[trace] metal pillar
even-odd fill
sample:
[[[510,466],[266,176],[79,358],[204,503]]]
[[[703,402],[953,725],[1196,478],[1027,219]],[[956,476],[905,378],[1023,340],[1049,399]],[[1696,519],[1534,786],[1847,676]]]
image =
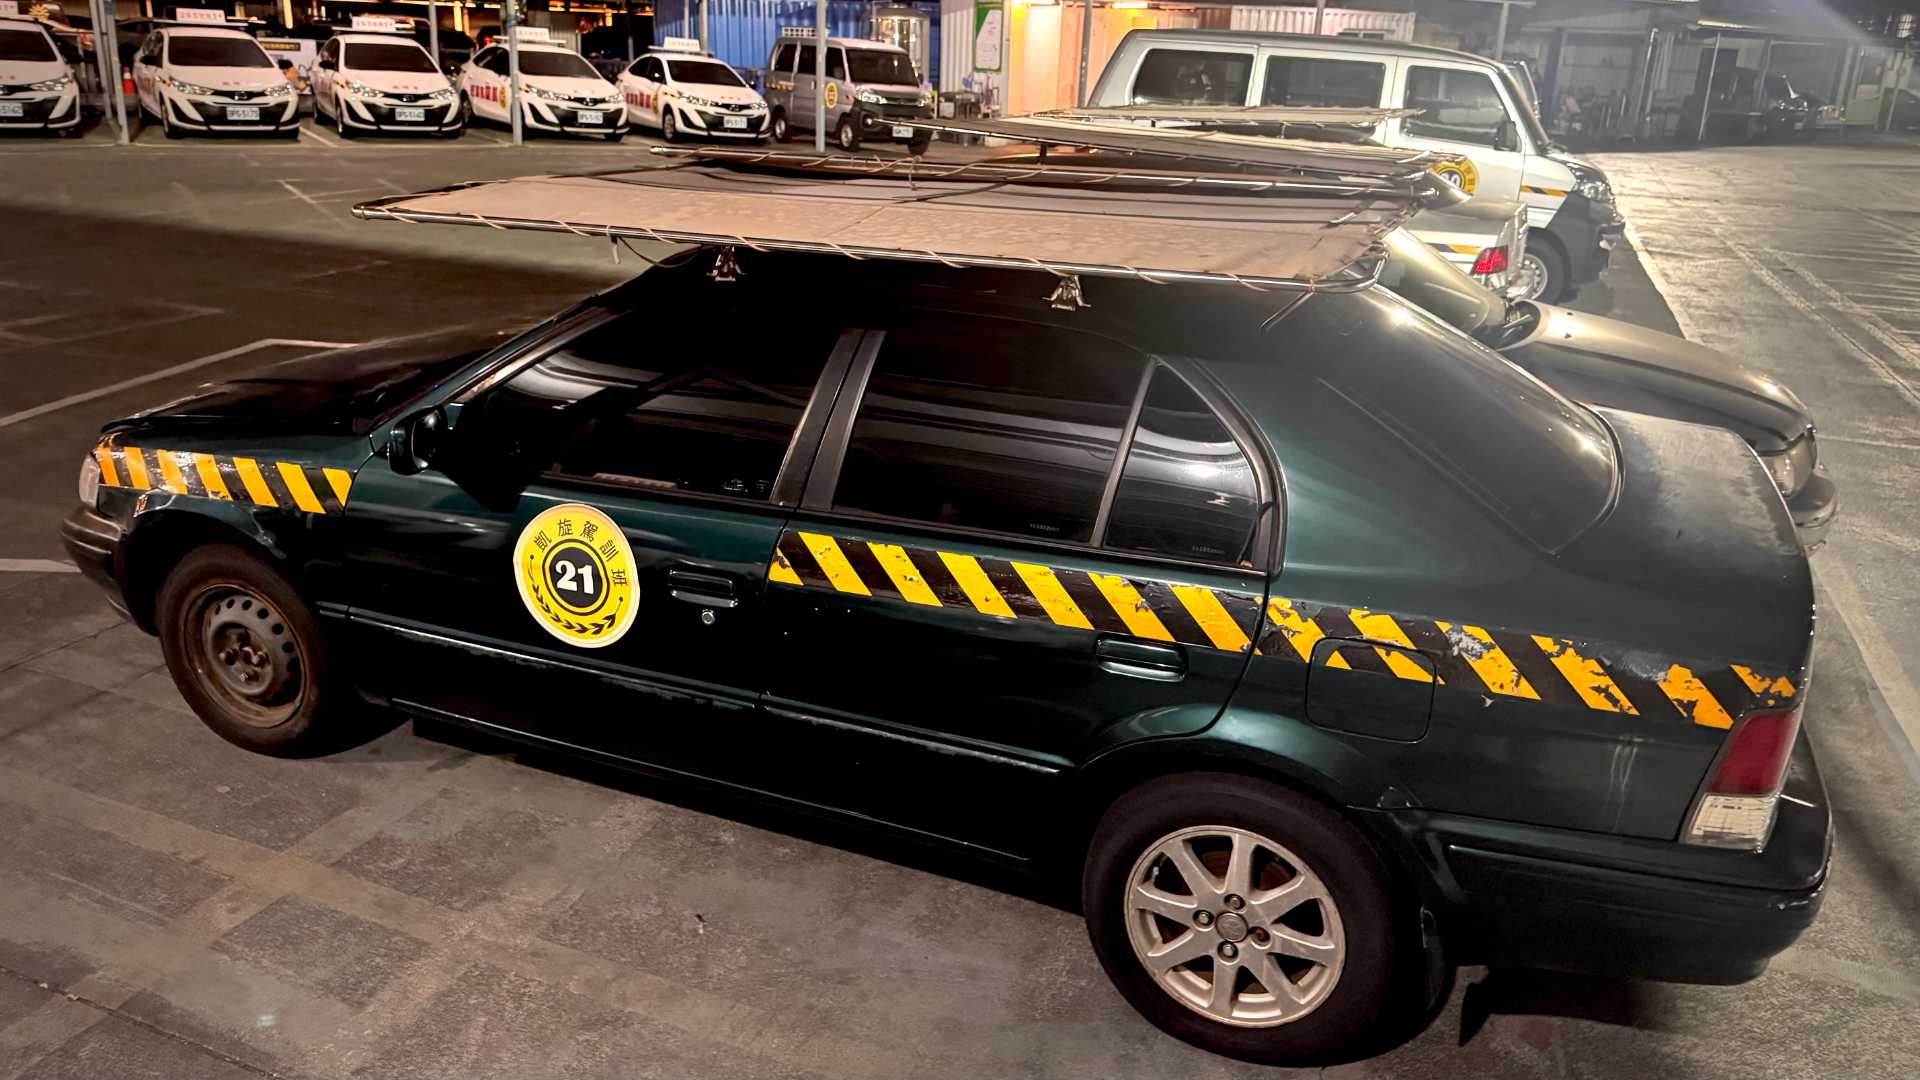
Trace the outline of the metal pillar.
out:
[[[444,69],[439,43],[438,20],[438,9],[437,0],[428,0],[429,16],[428,20],[429,36],[429,51],[433,57],[436,68]]]
[[[1506,2],[1500,2],[1495,37],[1492,50],[1492,59],[1501,60],[1503,56],[1511,4]]]
[[[814,144],[816,152],[824,154],[826,147],[826,107],[828,19],[828,0],[816,0],[816,59],[815,84],[816,112]]]
[[[1078,82],[1076,96],[1077,103],[1082,107],[1088,106],[1088,86],[1090,43],[1093,26],[1093,0],[1083,0],[1083,13],[1078,72]]]
[[[520,72],[516,26],[518,0],[502,0],[503,18],[503,30],[506,35],[509,58],[509,84],[507,96],[507,106],[511,123],[511,143],[516,146],[523,143],[523,119],[518,98]]]
[[[1704,133],[1710,108],[1714,77],[1717,67],[1717,61],[1723,35],[1717,31],[1712,48],[1708,73],[1701,95],[1700,106],[1701,114],[1696,135],[1696,143],[1704,142]]]
[[[90,0],[96,58],[101,80],[103,117],[117,124],[116,143],[127,146],[129,139],[124,101],[119,74],[119,62],[113,0]]]
[[[1314,24],[1313,29],[1314,35],[1321,35],[1323,31],[1324,17],[1326,4],[1326,0],[1316,0]]]
[[[699,31],[698,36],[702,52],[711,52],[709,33],[709,22],[708,18],[709,4],[708,0],[699,0]]]
[[[629,66],[636,60],[634,33],[634,15],[631,0],[623,0],[622,9],[625,20],[626,30],[626,61]]]

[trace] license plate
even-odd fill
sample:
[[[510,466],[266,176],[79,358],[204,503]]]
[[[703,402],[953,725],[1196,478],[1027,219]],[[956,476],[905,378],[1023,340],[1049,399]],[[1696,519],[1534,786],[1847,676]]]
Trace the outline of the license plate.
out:
[[[744,130],[748,127],[747,118],[736,116],[728,116],[723,118],[723,126],[727,129],[733,129]]]
[[[226,110],[226,118],[230,121],[258,121],[261,115],[259,106],[228,106]]]
[[[892,127],[892,133],[894,138],[911,138],[914,133],[914,129],[908,126],[901,126],[897,125]]]
[[[589,124],[598,124],[602,123],[604,114],[600,112],[589,112],[583,111],[576,114],[577,122],[584,125]]]
[[[393,112],[396,122],[421,122],[426,119],[425,108],[396,107]]]
[[[18,102],[0,102],[0,118],[8,117],[19,118],[24,116],[24,103]]]

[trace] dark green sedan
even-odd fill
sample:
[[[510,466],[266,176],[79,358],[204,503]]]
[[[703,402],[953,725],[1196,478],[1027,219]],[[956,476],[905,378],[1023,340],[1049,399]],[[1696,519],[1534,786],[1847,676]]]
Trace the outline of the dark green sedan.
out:
[[[109,425],[87,460],[67,548],[133,620],[159,636],[180,692],[218,735],[265,754],[313,754],[351,742],[375,705],[891,830],[1076,883],[1095,950],[1126,1000],[1170,1034],[1259,1062],[1303,1061],[1363,1042],[1436,962],[1517,964],[1701,982],[1751,979],[1815,917],[1828,867],[1830,814],[1801,722],[1814,618],[1809,569],[1773,479],[1740,438],[1724,430],[1576,405],[1495,354],[1379,287],[1311,295],[1287,306],[1253,289],[1090,278],[1077,311],[1048,303],[1049,274],[745,251],[715,276],[713,254],[699,251],[482,351],[434,339],[291,362]]]

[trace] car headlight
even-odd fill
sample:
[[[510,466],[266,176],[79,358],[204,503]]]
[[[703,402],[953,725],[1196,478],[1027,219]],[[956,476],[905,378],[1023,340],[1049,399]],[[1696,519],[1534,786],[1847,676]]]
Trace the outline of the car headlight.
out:
[[[75,79],[71,74],[60,76],[54,79],[28,84],[26,90],[40,92],[59,91],[75,85]]]
[[[294,88],[289,84],[282,82],[279,85],[267,88],[263,92],[265,96],[273,98],[292,96],[295,92]]]
[[[706,98],[681,92],[673,95],[673,98],[687,105],[697,107],[717,107],[718,103]]]
[[[858,100],[864,103],[879,105],[887,104],[887,99],[879,93],[865,89],[860,89],[855,95]]]
[[[96,508],[97,498],[101,476],[100,467],[96,458],[90,454],[84,459],[78,478],[78,492],[81,504],[89,508]]]
[[[447,101],[454,100],[457,96],[456,92],[451,88],[444,88],[444,89],[433,91],[428,94],[427,98],[431,100],[442,101]]]
[[[1790,496],[1796,491],[1797,471],[1792,450],[1790,448],[1776,453],[1760,455],[1760,459],[1767,468],[1783,497]]]
[[[522,84],[518,88],[519,93],[545,100],[560,100],[565,96],[539,87]]]
[[[919,100],[919,104],[923,107],[931,106],[935,100],[935,95],[933,91],[929,90],[923,90],[920,95]]]
[[[363,98],[376,98],[385,96],[385,91],[375,87],[349,79],[341,80],[341,85],[350,93]]]
[[[1610,203],[1613,198],[1610,186],[1606,181],[1597,179],[1588,179],[1580,182],[1577,187],[1577,191],[1583,196],[1590,200],[1597,202]]]
[[[204,96],[213,95],[218,93],[213,89],[185,82],[176,78],[168,77],[167,82],[168,87],[181,94]]]

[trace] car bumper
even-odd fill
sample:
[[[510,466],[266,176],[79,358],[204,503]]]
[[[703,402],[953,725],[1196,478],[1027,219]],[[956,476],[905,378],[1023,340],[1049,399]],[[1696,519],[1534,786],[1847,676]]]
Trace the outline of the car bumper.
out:
[[[568,105],[529,104],[523,113],[523,119],[528,128],[543,132],[590,136],[604,136],[616,132],[625,133],[629,127],[628,115],[624,106],[618,103],[610,103],[604,108],[596,110]],[[577,114],[582,111],[597,111],[601,113],[603,122],[596,124],[586,124],[577,122]]]
[[[80,123],[81,115],[77,90],[69,90],[39,97],[17,97],[0,99],[20,106],[21,116],[0,116],[0,131],[54,131],[72,127]]]
[[[395,102],[347,98],[343,114],[346,125],[355,129],[377,131],[384,133],[409,133],[441,134],[460,130],[462,126],[458,101]],[[396,109],[423,109],[424,120],[398,120]]]
[[[1707,984],[1736,984],[1756,977],[1811,924],[1821,905],[1831,850],[1831,822],[1823,784],[1804,733],[1795,749],[1785,792],[1768,846],[1757,854],[1412,811],[1366,815],[1380,828],[1381,818],[1428,878],[1428,903],[1438,914],[1450,961],[1554,969],[1595,975]]]
[[[896,134],[895,127],[906,121],[931,118],[931,109],[918,109],[902,112],[889,111],[877,112],[861,109],[857,114],[862,141],[890,140],[903,143],[912,141],[918,133],[910,129],[907,135]]]
[[[734,113],[711,111],[694,107],[674,107],[680,128],[687,133],[716,138],[757,139],[767,137],[771,128],[771,110],[756,113]],[[724,124],[728,117],[744,118],[748,126],[744,129],[728,129]]]
[[[192,130],[214,132],[249,133],[284,131],[298,125],[298,97],[260,100],[249,102],[224,102],[188,98],[183,99],[167,94],[165,100],[173,123]],[[224,119],[226,110],[229,106],[258,108],[259,116],[254,120],[236,121]]]
[[[1553,235],[1566,255],[1570,280],[1576,284],[1594,280],[1606,268],[1612,251],[1620,244],[1624,231],[1624,221],[1610,205],[1597,203],[1578,193],[1569,193],[1544,230]]]
[[[1806,551],[1811,552],[1825,542],[1830,527],[1837,514],[1840,502],[1837,486],[1829,477],[1823,467],[1816,466],[1812,476],[1796,495],[1787,504],[1802,546]]]
[[[62,545],[83,576],[101,586],[112,606],[124,616],[132,618],[124,597],[117,571],[118,554],[124,533],[119,525],[90,508],[83,506],[78,508],[61,523]]]

